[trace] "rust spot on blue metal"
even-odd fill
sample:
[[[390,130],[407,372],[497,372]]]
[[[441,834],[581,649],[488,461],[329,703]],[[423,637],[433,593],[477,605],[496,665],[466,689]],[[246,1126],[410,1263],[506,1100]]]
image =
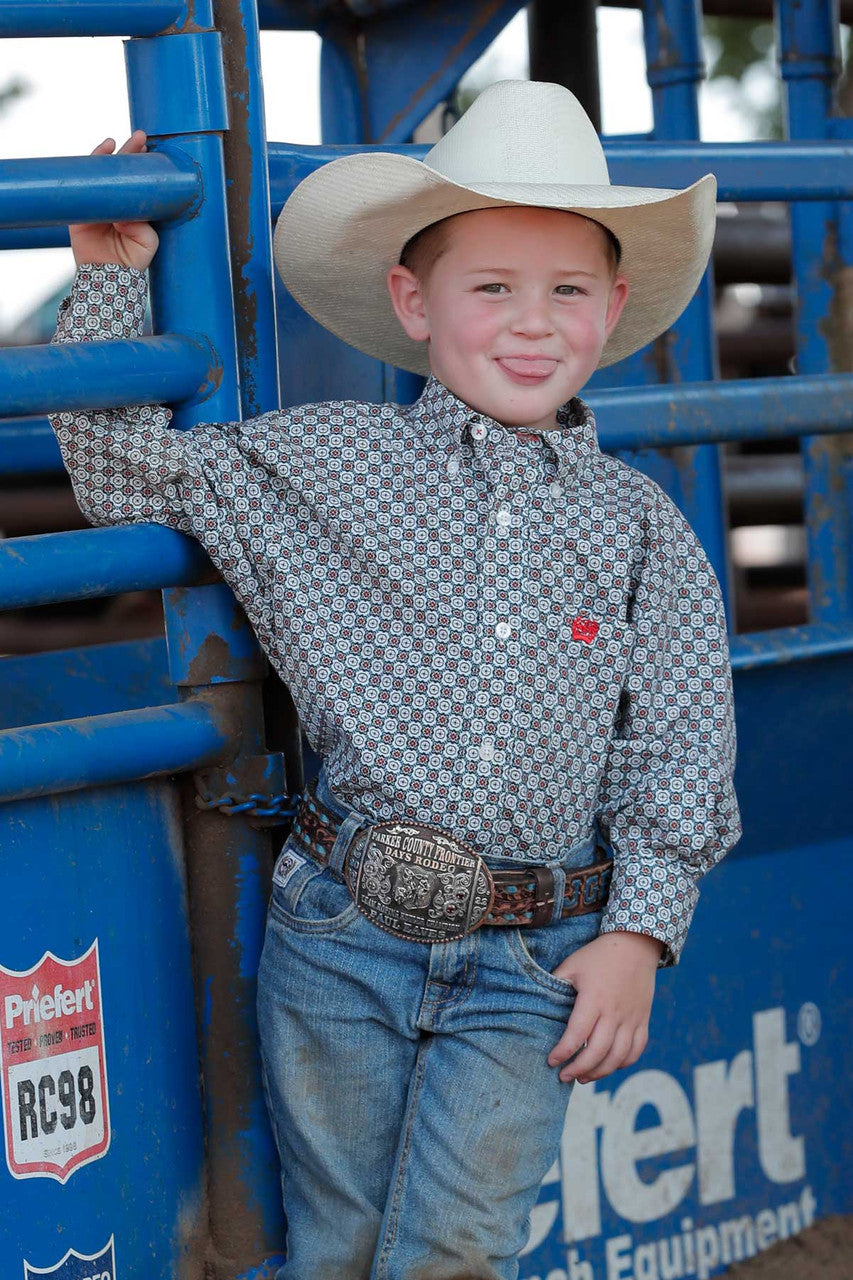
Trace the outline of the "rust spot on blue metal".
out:
[[[230,127],[223,139],[229,184],[238,197],[228,201],[229,234],[234,285],[235,321],[240,359],[241,389],[244,417],[255,413],[258,399],[255,374],[257,358],[257,322],[258,300],[247,269],[255,247],[251,221],[251,194],[255,184],[254,165],[267,163],[265,155],[254,156],[251,144],[249,46],[245,21],[237,3],[219,5],[222,12],[221,29],[229,95]]]

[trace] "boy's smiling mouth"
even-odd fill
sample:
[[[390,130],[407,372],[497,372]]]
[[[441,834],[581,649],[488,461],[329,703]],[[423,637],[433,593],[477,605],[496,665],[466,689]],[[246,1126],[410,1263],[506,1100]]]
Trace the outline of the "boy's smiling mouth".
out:
[[[556,358],[543,356],[505,356],[496,358],[496,362],[502,371],[514,382],[524,385],[533,385],[543,382],[552,375],[557,366],[558,362]]]

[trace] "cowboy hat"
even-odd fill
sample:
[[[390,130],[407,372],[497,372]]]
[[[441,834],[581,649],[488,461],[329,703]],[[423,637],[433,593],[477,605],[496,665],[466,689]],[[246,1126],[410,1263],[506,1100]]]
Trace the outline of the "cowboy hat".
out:
[[[304,179],[291,194],[278,220],[274,240],[275,261],[286,287],[301,305],[325,327],[357,349],[400,368],[423,374],[429,373],[427,345],[408,338],[395,316],[386,287],[386,274],[413,235],[445,217],[478,209],[519,205],[565,210],[591,218],[609,229],[621,244],[620,270],[629,280],[630,294],[621,317],[602,352],[600,368],[635,352],[669,327],[682,312],[698,286],[709,257],[714,234],[716,181],[710,173],[683,191],[611,185],[600,139],[578,100],[561,85],[529,81],[503,81],[488,87],[422,161],[400,154],[364,151],[333,160]]]

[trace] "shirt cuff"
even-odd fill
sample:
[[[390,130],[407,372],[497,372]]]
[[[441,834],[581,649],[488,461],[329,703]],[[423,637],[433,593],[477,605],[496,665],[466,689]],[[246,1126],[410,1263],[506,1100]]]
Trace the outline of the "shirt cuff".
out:
[[[59,307],[58,328],[53,340],[57,342],[72,342],[134,338],[143,332],[147,302],[147,281],[145,272],[117,264],[83,264],[78,267],[69,294]]]
[[[677,861],[631,859],[623,860],[616,856],[613,877],[601,928],[601,933],[621,931],[647,934],[665,943],[660,962],[661,967],[675,965],[678,961],[698,899],[698,887]]]

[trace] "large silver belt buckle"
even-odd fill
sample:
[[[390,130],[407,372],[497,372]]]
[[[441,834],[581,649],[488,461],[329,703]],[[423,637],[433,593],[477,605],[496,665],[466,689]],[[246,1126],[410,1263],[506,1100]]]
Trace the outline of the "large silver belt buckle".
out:
[[[459,939],[480,926],[492,907],[494,889],[490,871],[476,852],[440,830],[419,824],[388,823],[371,826],[357,836],[348,859],[349,886],[359,911],[372,922],[393,935],[424,943],[440,943]]]

